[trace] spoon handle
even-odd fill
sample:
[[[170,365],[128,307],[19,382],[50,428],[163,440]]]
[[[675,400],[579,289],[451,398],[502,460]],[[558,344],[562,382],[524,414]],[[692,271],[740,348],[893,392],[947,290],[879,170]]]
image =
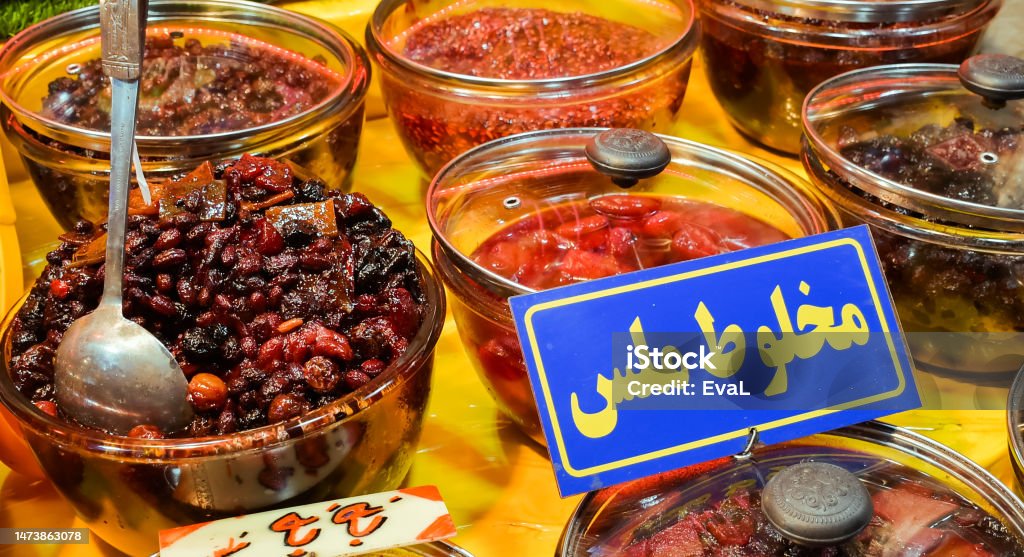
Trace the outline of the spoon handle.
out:
[[[134,138],[140,74],[143,54],[146,16],[146,0],[100,0],[102,65],[111,82],[112,101],[111,112],[111,165],[104,290],[101,303],[121,306],[127,205],[130,182],[131,155]]]

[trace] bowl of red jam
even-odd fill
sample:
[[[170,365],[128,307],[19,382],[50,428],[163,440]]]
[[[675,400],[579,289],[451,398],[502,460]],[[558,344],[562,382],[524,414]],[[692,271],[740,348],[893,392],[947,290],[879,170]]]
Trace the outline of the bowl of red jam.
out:
[[[378,7],[366,31],[366,45],[379,70],[384,100],[402,142],[429,179],[452,158],[473,147],[501,137],[534,130],[575,127],[632,127],[668,134],[680,113],[700,29],[691,0],[616,0],[602,3],[573,2],[548,5],[522,1],[478,2],[384,0]]]
[[[734,126],[746,136],[766,146],[790,154],[800,153],[801,107],[806,94],[828,78],[856,69],[886,64],[909,63],[960,63],[973,52],[982,34],[1001,6],[1001,0],[805,0],[698,0],[703,28],[701,49],[712,90]]]
[[[263,4],[218,0],[166,1],[149,2],[147,35],[142,70],[136,139],[145,175],[160,179],[191,170],[205,161],[231,160],[248,153],[287,159],[331,180],[332,188],[349,189],[363,121],[364,101],[369,81],[369,62],[361,46],[346,34],[319,20]],[[110,140],[110,83],[100,67],[99,7],[93,7],[59,15],[27,29],[8,41],[0,52],[0,124],[52,214],[66,230],[80,219],[99,221],[106,215]]]
[[[994,476],[961,455],[925,437],[878,422],[871,422],[780,444],[757,447],[747,453],[614,486],[586,494],[564,531],[556,555],[560,557],[636,557],[738,555],[751,557],[808,556],[1018,557],[1024,554],[1024,504]],[[781,492],[793,498],[787,501],[795,508],[805,501],[820,507],[846,505],[850,486],[840,483],[810,482],[773,493],[770,483],[795,466],[803,467],[838,466],[866,489],[866,499],[857,503],[868,519],[843,542],[829,543],[801,535],[795,542],[788,524],[781,528],[772,520],[773,498]]]
[[[205,163],[188,175],[166,183],[152,182],[151,204],[135,190],[128,203],[123,314],[152,332],[171,352],[189,380],[187,399],[195,414],[182,431],[163,431],[141,422],[124,437],[82,426],[65,416],[53,393],[53,354],[69,324],[96,307],[103,284],[105,225],[81,220],[47,256],[47,266],[26,295],[0,324],[0,397],[50,481],[96,535],[131,556],[153,553],[159,530],[249,512],[397,488],[411,467],[430,390],[434,349],[444,322],[446,297],[429,263],[363,194],[342,192],[284,162],[246,155],[235,161]]]
[[[525,133],[489,143],[459,157],[438,174],[429,187],[426,212],[434,236],[433,255],[439,274],[452,293],[451,308],[466,352],[498,406],[534,440],[544,441],[528,376],[507,300],[511,296],[762,245],[835,229],[838,217],[804,181],[787,172],[722,150],[666,136],[655,138],[665,143],[672,160],[664,171],[625,190],[594,168],[585,156],[585,149],[603,129],[570,129]]]
[[[957,66],[924,64],[888,66],[855,71],[827,81],[809,95],[804,108],[805,143],[801,159],[814,185],[837,206],[846,225],[869,224],[916,368],[974,383],[994,381],[1005,387],[1024,362],[1024,301],[1021,271],[1024,267],[1024,189],[1019,169],[1024,128],[1024,101],[1012,100],[999,109],[961,85]]]

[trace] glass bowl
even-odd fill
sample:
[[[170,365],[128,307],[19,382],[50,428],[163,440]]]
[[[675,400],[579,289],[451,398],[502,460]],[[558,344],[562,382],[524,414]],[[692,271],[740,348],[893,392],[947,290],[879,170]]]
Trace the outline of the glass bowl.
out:
[[[143,64],[176,77],[169,87],[162,76],[143,86],[139,102],[145,111],[148,103],[161,105],[148,97],[161,90],[162,111],[153,113],[151,131],[174,135],[148,135],[140,128],[137,139],[145,175],[157,179],[188,172],[204,161],[234,159],[244,153],[288,159],[341,188],[349,189],[363,122],[364,101],[370,78],[369,62],[360,44],[327,23],[268,5],[225,0],[152,1],[149,5],[148,37],[174,36],[174,45],[184,47],[189,39],[197,39],[204,47],[225,46],[219,53],[181,56],[182,66]],[[53,102],[44,107],[44,97],[62,101],[61,93],[47,89],[56,80],[89,71],[89,62],[100,57],[98,6],[61,14],[27,29],[8,41],[0,52],[0,121],[6,136],[19,153],[33,181],[57,221],[68,230],[79,219],[102,221],[106,213],[110,137],[101,120],[88,120],[97,130],[74,124],[90,108]],[[238,106],[209,102],[224,114],[225,122],[167,128],[160,124],[173,118],[178,106],[188,106],[220,79],[215,71],[251,70],[258,60],[275,57],[290,70],[270,80],[276,89],[260,96],[256,103],[245,105],[254,112],[240,116]],[[295,95],[301,95],[302,85],[289,89],[290,72],[298,68],[320,78],[326,91],[321,99],[299,113],[289,114]],[[284,112],[260,114],[259,102],[278,94]],[[93,97],[101,114],[104,98],[101,92]],[[257,67],[249,74],[276,72]],[[189,102],[177,104],[178,95]],[[259,56],[262,50],[274,56]]]
[[[623,60],[623,64],[593,74],[594,60],[579,61],[573,75],[552,75],[540,78],[501,79],[439,69],[414,60],[406,53],[409,37],[451,17],[460,16],[483,9],[552,9],[552,4],[530,0],[467,1],[431,0],[419,2],[384,0],[378,7],[366,31],[366,45],[378,68],[386,107],[406,148],[428,178],[432,177],[443,165],[469,148],[501,137],[534,130],[590,126],[631,127],[668,134],[680,111],[699,34],[699,26],[692,0],[616,0],[600,3],[574,0],[557,4],[557,13],[596,16],[612,22],[625,22],[650,34],[652,51],[641,59]],[[592,32],[589,40],[607,43],[591,48],[605,47],[612,39],[602,33]],[[526,54],[538,48],[535,40],[517,50]],[[487,54],[488,44],[484,44],[480,60],[492,61],[496,58]],[[554,69],[567,73],[569,67]]]
[[[11,353],[11,324],[24,299],[17,303],[0,324],[0,400],[14,417],[44,473],[87,526],[102,539],[129,555],[150,555],[155,549],[159,530],[242,514],[397,488],[409,471],[419,438],[430,389],[434,350],[444,322],[446,296],[428,260],[417,252],[427,300],[422,325],[404,353],[375,379],[348,395],[311,412],[291,420],[230,435],[196,438],[150,440],[115,436],[78,427],[40,411],[16,390],[7,368]]]
[[[688,555],[689,544],[700,544],[701,529],[716,542],[733,541],[745,546],[753,536],[745,507],[757,510],[762,489],[774,474],[791,465],[813,461],[837,465],[858,476],[872,494],[875,517],[864,532],[877,541],[870,552],[856,553],[865,543],[860,538],[842,547],[805,548],[799,555],[913,555],[921,557],[976,556],[1007,557],[1024,553],[1024,504],[991,474],[961,455],[921,435],[877,422],[871,422],[784,443],[755,448],[752,452],[670,472],[589,493],[584,497],[564,531],[556,555],[562,557]],[[804,496],[821,496],[827,506],[830,496],[828,484],[808,485]],[[755,555],[782,554],[763,547],[758,553],[727,552],[719,554]],[[720,515],[709,517],[703,513],[717,504]],[[643,552],[645,545],[665,552]],[[727,515],[735,522],[720,521]]]
[[[1011,461],[1017,482],[1018,493],[1024,493],[1024,374],[1018,374],[1009,390],[1007,409],[1008,441]]]
[[[1012,101],[997,111],[961,85],[955,65],[907,64],[857,70],[829,80],[810,93],[804,108],[805,140],[801,159],[814,185],[838,207],[845,225],[869,224],[910,350],[918,368],[975,383],[994,381],[1005,387],[1024,361],[1024,217],[1024,211],[1015,202],[1020,180],[1016,135],[1024,121],[1024,101]]]
[[[703,30],[701,47],[713,92],[734,126],[747,136],[764,145],[791,154],[800,153],[801,104],[812,88],[829,78],[851,70],[885,64],[908,63],[959,63],[972,53],[986,27],[1001,7],[1001,0],[787,0],[774,2],[763,0],[699,0]]]
[[[771,168],[732,153],[675,138],[661,136],[673,159],[665,171],[625,191],[594,169],[584,156],[584,149],[602,129],[569,129],[532,132],[493,141],[459,156],[437,175],[427,193],[427,216],[434,236],[433,255],[439,274],[453,295],[451,306],[466,353],[501,410],[535,440],[544,443],[534,398],[506,298],[548,287],[633,270],[636,266],[619,266],[633,256],[641,267],[667,263],[671,259],[669,246],[684,229],[728,236],[726,251],[836,229],[839,217],[805,182],[782,169]],[[626,201],[625,207],[659,204],[663,209],[636,215],[636,219],[611,217],[607,225],[587,207],[595,202]],[[518,269],[503,268],[497,256],[516,252],[516,244],[495,245],[494,240],[520,234],[552,249],[523,255]],[[601,255],[607,233],[608,242],[627,242],[625,250],[612,261]],[[529,266],[536,262],[549,279],[538,281]],[[549,257],[563,257],[555,264],[544,260]],[[682,258],[691,259],[703,253],[687,253]]]

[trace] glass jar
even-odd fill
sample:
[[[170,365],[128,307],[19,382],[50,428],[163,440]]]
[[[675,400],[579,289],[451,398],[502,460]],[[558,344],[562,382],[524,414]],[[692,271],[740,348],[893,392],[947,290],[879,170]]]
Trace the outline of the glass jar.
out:
[[[69,424],[38,409],[16,389],[8,366],[12,353],[11,325],[24,300],[17,303],[0,324],[0,398],[46,476],[86,525],[102,539],[128,555],[149,555],[155,550],[160,530],[253,512],[394,489],[404,481],[414,457],[429,396],[435,347],[444,324],[445,294],[429,262],[417,252],[426,299],[422,324],[406,351],[376,378],[348,395],[308,413],[286,421],[228,435],[194,438],[143,439],[115,436]]]
[[[801,106],[807,93],[824,80],[857,68],[898,63],[959,63],[972,53],[981,35],[1001,6],[1001,0],[699,0],[703,29],[702,50],[712,90],[734,126],[745,135],[764,145],[794,155],[800,150]]]
[[[988,108],[985,100],[963,88],[954,65],[908,64],[859,70],[831,79],[811,92],[804,107],[805,140],[801,159],[814,185],[837,206],[846,225],[869,224],[916,367],[978,384],[990,380],[1005,386],[1024,361],[1024,231],[1024,212],[1017,200],[1022,176],[1015,170],[1021,157],[1017,139],[1024,123],[1024,101],[1011,101],[1001,109]]]
[[[607,488],[586,494],[564,531],[556,555],[560,557],[580,557],[672,555],[709,555],[705,548],[741,555],[787,555],[780,547],[799,547],[802,555],[884,555],[1010,557],[1024,554],[1024,506],[1005,485],[972,461],[925,437],[881,423],[871,422],[780,444],[756,448],[751,452]],[[785,541],[783,535],[767,522],[761,504],[763,487],[776,475],[791,466],[810,462],[833,464],[855,475],[867,488],[873,509],[870,523],[852,541],[809,548]],[[802,497],[820,497],[826,507],[846,495],[829,492],[829,483],[807,485]],[[748,546],[755,552],[742,552]]]
[[[158,58],[147,61],[140,98],[141,113],[150,115],[147,119],[140,116],[137,141],[145,175],[154,180],[186,173],[203,162],[233,159],[245,153],[288,159],[341,188],[349,189],[363,122],[364,101],[370,77],[369,62],[360,44],[327,23],[278,8],[254,3],[223,0],[150,1],[147,37],[171,37],[175,47],[186,48],[192,38],[213,50],[164,61]],[[79,219],[102,221],[106,215],[109,166],[109,122],[104,121],[104,93],[86,86],[73,90],[68,86],[84,76],[98,76],[98,65],[88,63],[100,57],[98,6],[62,14],[29,28],[8,41],[0,52],[0,125],[19,154],[44,201],[60,224],[68,229]],[[174,120],[213,90],[206,86],[220,79],[239,79],[231,71],[242,71],[254,76],[252,83],[233,81],[236,93],[251,85],[269,87],[256,98],[245,101],[248,113],[242,113],[237,104],[221,105],[209,100],[191,120]],[[324,93],[305,99],[311,83],[317,83]],[[305,86],[290,74],[305,71],[310,77]],[[261,109],[270,97],[281,107]],[[217,119],[203,120],[217,106]],[[297,98],[309,106],[299,112]],[[266,70],[260,63],[279,64]]]
[[[467,355],[500,408],[534,440],[544,443],[536,407],[507,300],[510,296],[632,270],[833,230],[839,218],[801,179],[783,170],[718,149],[675,138],[660,136],[672,160],[663,172],[625,190],[590,165],[583,151],[603,129],[571,129],[532,132],[497,140],[467,152],[445,167],[431,183],[427,196],[427,214],[434,238],[432,249],[439,274],[453,295],[451,306]]]
[[[563,63],[553,47],[541,51],[540,37],[520,36],[523,44],[506,58],[487,53],[492,44],[445,45],[454,53],[443,67],[433,67],[412,57],[407,49],[411,37],[437,31],[438,36],[467,36],[474,26],[494,25],[496,10],[527,10],[552,9],[552,4],[530,0],[509,0],[478,2],[435,0],[416,2],[385,0],[378,7],[366,31],[366,45],[379,69],[381,86],[388,111],[406,148],[428,179],[454,157],[477,145],[512,134],[534,130],[589,126],[632,127],[668,134],[680,113],[700,30],[691,0],[615,0],[599,3],[576,0],[558,3],[556,12],[522,17],[522,22],[534,17],[586,18],[592,26],[585,34],[568,23],[544,37],[543,41],[563,41],[564,49],[599,50],[597,58],[579,57]],[[609,54],[610,47],[637,42],[642,36],[649,45],[638,58]],[[458,16],[467,29],[435,31]],[[546,56],[545,62],[519,61],[516,52],[527,58],[537,51]],[[521,64],[524,70],[508,78],[495,77],[487,72],[509,73]],[[449,72],[444,68],[468,60],[489,64],[484,69],[467,62]],[[622,28],[614,26],[628,24],[632,36],[621,38]],[[510,37],[520,30],[518,23],[509,30]]]

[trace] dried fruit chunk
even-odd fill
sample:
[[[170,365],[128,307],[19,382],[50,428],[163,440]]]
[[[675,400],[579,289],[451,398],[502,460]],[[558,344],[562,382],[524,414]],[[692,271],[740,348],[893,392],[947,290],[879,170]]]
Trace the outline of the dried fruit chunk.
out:
[[[326,237],[334,237],[338,235],[337,219],[333,199],[321,202],[272,207],[266,210],[265,215],[281,235],[286,237],[298,229],[309,227],[317,234]]]
[[[194,213],[203,221],[220,221],[226,219],[227,203],[227,189],[225,181],[214,179],[212,165],[207,161],[183,178],[163,185],[159,192],[158,204],[160,218],[166,219],[176,214],[186,211]]]

